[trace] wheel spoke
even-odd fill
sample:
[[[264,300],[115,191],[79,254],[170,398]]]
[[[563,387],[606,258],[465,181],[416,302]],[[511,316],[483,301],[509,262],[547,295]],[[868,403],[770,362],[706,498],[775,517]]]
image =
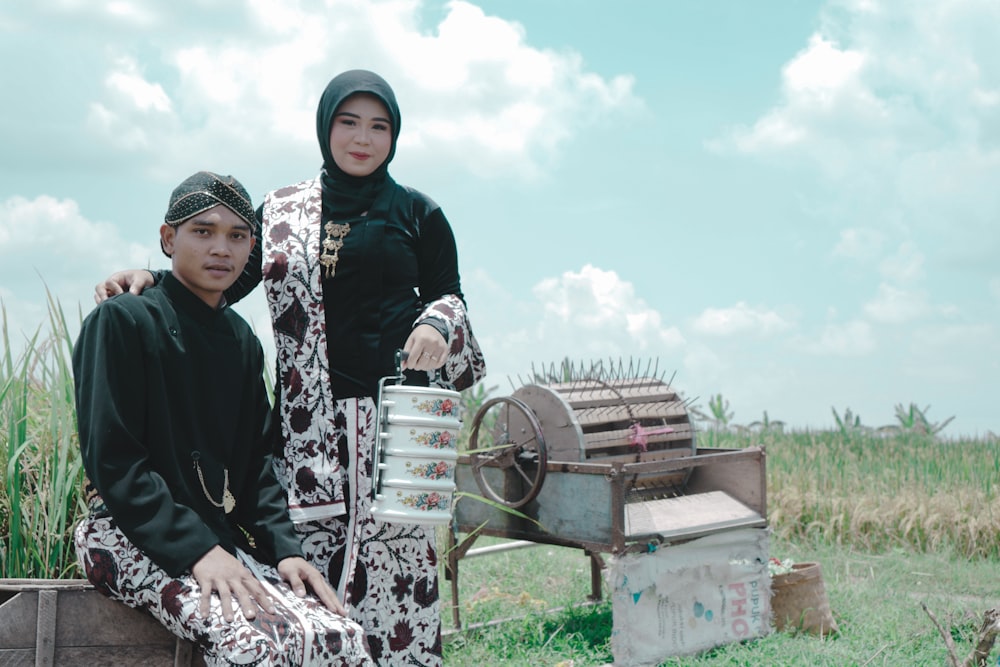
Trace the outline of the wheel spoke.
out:
[[[525,505],[537,495],[545,475],[545,446],[538,420],[528,406],[514,396],[488,400],[480,409],[473,422],[473,435],[470,441],[470,459],[473,474],[483,494],[500,503],[515,508]],[[512,467],[521,480],[520,484],[509,485],[508,475],[513,474]],[[537,468],[533,475],[521,464],[530,460]],[[504,497],[505,493],[519,494],[514,489],[521,487],[520,497]],[[499,488],[504,493],[499,493],[490,484],[502,484]],[[493,472],[487,474],[486,468],[493,468]]]
[[[533,435],[523,442],[518,444],[519,449],[523,450],[532,451],[538,451],[537,444],[539,440],[537,436]],[[533,443],[537,446],[529,448],[529,446]]]
[[[533,484],[533,478],[529,476],[521,466],[521,465],[515,462],[513,466],[525,482],[529,484]]]

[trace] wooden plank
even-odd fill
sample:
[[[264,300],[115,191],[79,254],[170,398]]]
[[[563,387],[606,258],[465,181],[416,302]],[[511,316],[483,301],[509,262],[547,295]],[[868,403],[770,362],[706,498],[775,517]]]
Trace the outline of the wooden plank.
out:
[[[193,647],[192,643],[179,637],[175,641],[175,649],[172,663],[173,667],[192,667],[193,663]]]
[[[130,636],[130,643],[145,645],[163,645],[173,650],[175,636],[145,611],[131,608],[122,603],[108,598],[94,591],[72,591],[60,593],[64,615],[68,609],[73,609],[73,623],[60,623],[56,639],[60,646],[92,646],[117,644],[122,636]]]
[[[94,590],[92,585],[87,579],[42,579],[20,578],[1,578],[0,583],[0,591],[13,592],[47,590],[53,589],[61,591],[66,590]]]
[[[58,598],[59,593],[55,590],[43,590],[38,592],[38,606],[36,630],[36,646],[35,667],[52,667],[54,663],[55,642]]]
[[[766,520],[759,514],[722,491],[714,491],[705,493],[631,504],[626,507],[626,530],[629,538],[657,535],[669,540],[688,539],[740,527],[761,527],[766,525]]]
[[[606,406],[599,408],[587,408],[574,413],[580,425],[586,432],[588,428],[604,424],[625,423],[645,419],[654,419],[677,423],[688,423],[689,419],[687,411],[682,404],[674,402],[657,402],[659,403],[638,404],[627,408],[623,406]]]
[[[111,666],[142,665],[146,667],[175,667],[204,666],[204,659],[191,643],[176,637],[145,611],[137,610],[103,596],[90,586],[77,580],[0,580],[0,639],[0,665],[83,665],[98,664]]]
[[[134,667],[138,665],[145,667],[173,667],[174,663],[172,654],[166,649],[153,650],[148,647],[133,647],[114,646],[110,647],[56,647],[54,655],[54,664],[72,667],[90,665],[99,665],[103,667]],[[35,649],[8,649],[0,648],[0,667],[30,667],[37,664]]]
[[[620,448],[632,450],[636,449],[632,444],[633,431],[629,429],[613,429],[605,431],[592,431],[584,434],[584,445],[588,458],[592,458],[599,453],[591,450],[613,449]],[[647,451],[668,448],[676,448],[678,440],[687,442],[682,444],[692,456],[696,452],[693,443],[694,432],[689,424],[670,425],[673,431],[669,433],[658,433],[646,436]],[[655,431],[657,427],[643,427],[650,431]]]
[[[36,628],[38,609],[38,597],[34,592],[17,594],[0,605],[0,648],[21,649],[30,649],[32,653],[32,665],[34,660],[34,645],[36,638]]]
[[[690,474],[690,469],[673,465],[664,471],[651,466],[639,473],[626,474],[626,488],[632,491],[649,494],[678,493],[682,491]],[[630,447],[628,452],[604,455],[598,458],[590,458],[589,461],[611,468],[619,465],[640,463],[645,464],[665,463],[690,458],[694,450],[689,446],[681,448],[642,452],[638,452]],[[554,477],[550,473],[546,478],[546,486]]]
[[[60,647],[57,651],[57,664],[70,666],[99,665],[103,667],[173,667],[175,662],[172,648],[160,646],[155,647],[143,646],[118,646],[106,647]]]
[[[661,461],[671,461],[680,458],[690,457],[692,454],[691,450],[687,448],[678,448],[676,449],[664,449],[653,452],[637,452],[633,451],[625,454],[617,454],[605,456],[598,459],[593,459],[593,462],[598,462],[604,464],[613,465],[617,463],[645,463]],[[660,471],[654,469],[647,472],[654,474]]]
[[[549,456],[551,460],[578,461],[584,458],[581,448],[583,434],[570,406],[558,393],[546,387],[538,385],[526,385],[515,391],[513,396],[523,401],[532,411],[540,424]]]
[[[614,388],[607,388],[603,387],[560,393],[574,409],[581,409],[600,406],[659,402],[678,403],[682,402],[676,391],[666,385],[657,386]]]
[[[22,648],[16,649],[6,649],[0,648],[0,664],[4,667],[30,667],[34,665],[35,655],[35,651],[33,647],[29,649]]]
[[[767,516],[766,457],[763,448],[752,447],[725,453],[710,465],[698,466],[693,471],[687,487],[688,492],[694,493],[713,490],[724,490],[731,496],[765,517]],[[700,447],[696,459],[709,459],[713,453],[726,451]]]

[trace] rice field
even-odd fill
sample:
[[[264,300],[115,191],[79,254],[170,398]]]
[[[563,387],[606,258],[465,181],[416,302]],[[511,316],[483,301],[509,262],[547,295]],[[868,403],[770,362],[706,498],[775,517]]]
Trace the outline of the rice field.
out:
[[[904,429],[876,431],[842,423],[820,431],[791,431],[780,428],[746,429],[707,429],[699,435],[699,446],[737,448],[760,444],[766,448],[769,520],[776,537],[786,542],[807,539],[876,553],[899,548],[921,553],[946,549],[967,559],[1000,559],[1000,491],[997,484],[1000,467],[1000,444],[995,437],[942,439],[933,429]],[[0,357],[0,465],[5,473],[0,488],[0,577],[79,577],[70,542],[71,528],[85,509],[79,492],[82,473],[78,452],[70,361],[72,347],[61,306],[49,302],[49,319],[19,355],[12,354],[5,312],[2,333],[3,353]],[[471,410],[488,396],[481,387],[467,397]]]
[[[0,358],[0,464],[4,473],[0,494],[0,578],[61,578],[78,576],[70,532],[84,509],[81,492],[82,466],[79,455],[71,364],[72,342],[67,334],[65,317],[58,304],[50,302],[48,326],[39,328],[20,355],[12,355],[6,315],[3,311],[2,334],[3,352]]]

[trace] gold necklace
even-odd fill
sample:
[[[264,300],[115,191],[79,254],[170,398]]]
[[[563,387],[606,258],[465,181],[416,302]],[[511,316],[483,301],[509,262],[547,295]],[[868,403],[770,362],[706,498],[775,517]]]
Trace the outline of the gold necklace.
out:
[[[327,278],[332,278],[335,274],[336,266],[339,260],[339,252],[344,244],[343,238],[352,230],[350,224],[346,223],[335,223],[329,220],[325,226],[326,237],[322,242],[323,250],[320,257],[320,262],[324,268],[324,273]]]
[[[236,501],[229,488],[229,473],[228,468],[224,468],[224,484],[222,502],[217,502],[208,491],[200,464],[198,458],[194,458],[194,465],[205,496],[214,507],[223,508],[226,514],[230,513],[235,509]]]

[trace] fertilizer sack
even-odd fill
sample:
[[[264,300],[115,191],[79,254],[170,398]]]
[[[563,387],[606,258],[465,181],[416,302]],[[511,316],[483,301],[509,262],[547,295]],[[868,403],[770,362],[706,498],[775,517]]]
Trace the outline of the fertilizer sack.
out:
[[[605,575],[612,592],[613,621],[611,647],[616,667],[639,667],[658,664],[666,657],[695,654],[716,646],[766,635],[770,630],[770,578],[768,572],[768,538],[766,529],[739,529],[717,533],[688,542],[659,548],[649,553],[629,554],[611,560]]]

